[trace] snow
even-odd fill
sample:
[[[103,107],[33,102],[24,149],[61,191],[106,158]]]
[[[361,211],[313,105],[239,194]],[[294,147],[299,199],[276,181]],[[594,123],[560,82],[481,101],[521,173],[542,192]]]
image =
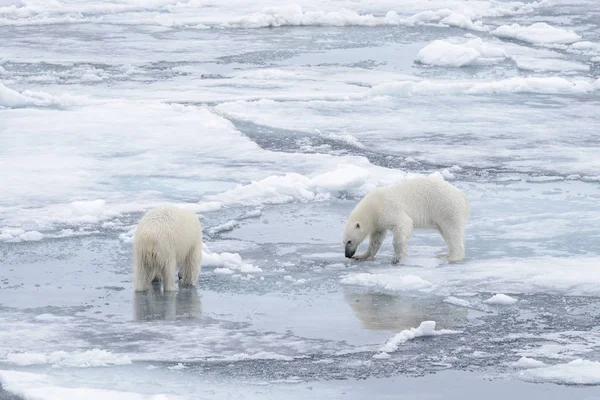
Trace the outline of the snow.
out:
[[[517,58],[516,60],[517,67],[522,70],[537,71],[546,71],[557,72],[566,71],[564,72],[572,71],[587,72],[591,68],[587,65],[575,62],[557,59],[524,58]]]
[[[420,50],[415,61],[425,64],[444,66],[460,67],[471,64],[480,57],[480,53],[470,47],[458,45],[447,42],[436,40]]]
[[[599,39],[593,22],[599,6],[594,1],[382,0],[216,1],[138,0],[0,1],[0,294],[0,365],[34,375],[2,374],[2,395],[47,399],[80,398],[146,399],[164,392],[174,398],[306,398],[309,389],[316,399],[343,393],[351,400],[375,394],[393,397],[399,386],[418,397],[452,397],[533,397],[572,398],[571,377],[589,375],[599,357],[600,339],[596,318],[600,293],[598,187]],[[390,233],[374,261],[345,260],[340,236],[349,211],[372,189],[416,176],[432,176],[450,181],[467,194],[472,212],[465,232],[466,259],[452,264],[435,256],[448,250],[436,231],[414,231],[401,265],[390,266],[393,249]],[[202,272],[198,284],[170,293],[155,285],[147,292],[133,293],[131,275],[131,243],[139,218],[149,209],[165,202],[197,212],[205,230]],[[463,335],[400,343],[413,335],[444,331],[464,331]],[[482,302],[502,292],[519,301],[508,307]],[[597,398],[600,384],[575,389],[582,397]],[[546,385],[498,380],[507,374]],[[397,352],[380,350],[397,333]],[[560,368],[562,376],[541,378]]]
[[[220,274],[229,275],[231,271],[238,271],[244,273],[262,272],[262,269],[251,264],[244,262],[238,253],[230,253],[226,252],[220,253],[214,253],[207,250],[209,249],[203,249],[202,264],[204,266],[218,267],[215,273]]]
[[[514,367],[515,366],[519,368],[525,368],[523,369],[534,368],[544,367],[547,365],[543,362],[532,358],[524,357],[522,357],[514,363]]]
[[[254,206],[268,204],[281,204],[296,201],[308,202],[313,201],[323,201],[342,192],[347,192],[357,195],[363,195],[375,187],[374,182],[378,182],[378,176],[373,174],[367,169],[353,165],[341,164],[334,170],[326,172],[310,177],[295,173],[288,173],[284,175],[273,175],[246,185],[239,185],[235,188],[216,195],[207,196],[208,199],[221,202],[228,205],[250,205]],[[392,174],[385,178],[400,180],[406,175],[399,170],[396,174]]]
[[[37,353],[11,353],[6,356],[6,360],[10,363],[20,366],[41,365],[49,364],[55,367],[87,368],[92,367],[104,367],[114,365],[124,365],[131,364],[131,359],[123,355],[116,355],[104,350],[95,349],[79,352],[72,352],[58,351],[47,354]]]
[[[417,53],[416,61],[425,64],[449,67],[460,67],[472,65],[478,62],[485,62],[490,59],[495,60],[501,60],[507,57],[506,53],[502,48],[485,44],[481,38],[476,38],[465,41],[436,40],[428,44]]]
[[[491,81],[453,81],[455,82],[425,80],[417,81],[411,80],[388,83],[375,86],[370,91],[371,95],[403,96],[430,95],[479,95],[525,93],[542,94],[580,94],[592,92],[598,89],[591,80],[579,79],[570,80],[562,77],[515,77],[501,80]]]
[[[408,291],[432,288],[433,284],[415,275],[390,276],[386,274],[354,273],[352,273],[341,279],[342,284],[370,287],[393,291]]]
[[[231,220],[224,223],[210,228],[209,231],[212,234],[220,233],[225,232],[231,231],[236,228],[240,225],[239,221],[235,220]]]
[[[146,395],[133,392],[127,392],[86,387],[67,387],[56,385],[53,378],[48,375],[13,371],[4,371],[0,370],[0,382],[5,390],[27,399],[51,400],[62,399],[70,399],[83,398],[93,400],[107,399],[108,398],[118,400],[176,400],[177,396],[153,395]]]
[[[501,293],[496,294],[490,298],[484,301],[484,303],[488,304],[497,305],[512,305],[517,303],[519,299],[516,299]]]
[[[555,27],[543,22],[538,22],[528,26],[522,26],[518,24],[502,25],[491,33],[499,37],[515,39],[534,44],[568,44],[576,42],[580,40],[581,36],[571,30],[562,28]]]
[[[458,331],[444,329],[435,331],[436,321],[424,321],[416,328],[411,328],[400,332],[390,339],[384,346],[379,349],[380,352],[385,353],[391,353],[397,351],[401,345],[410,340],[420,337],[435,336],[462,333]]]
[[[577,359],[567,363],[529,369],[520,373],[523,378],[530,381],[539,382],[549,382],[561,384],[582,385],[596,385],[600,383],[600,362],[592,361],[581,359]]]
[[[468,301],[463,299],[457,298],[453,296],[450,296],[443,300],[445,301],[443,302],[461,307],[470,308],[472,308],[472,304]]]

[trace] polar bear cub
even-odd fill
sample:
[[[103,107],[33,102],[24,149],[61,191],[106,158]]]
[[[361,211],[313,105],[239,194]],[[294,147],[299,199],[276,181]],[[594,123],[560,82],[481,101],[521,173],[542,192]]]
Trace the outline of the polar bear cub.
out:
[[[345,256],[357,260],[370,260],[374,258],[381,246],[388,230],[393,231],[393,240],[394,256],[391,264],[398,264],[407,253],[407,241],[410,237],[414,228],[435,229],[441,233],[448,247],[448,254],[439,256],[452,261],[461,261],[465,256],[464,241],[464,229],[469,216],[469,205],[466,196],[457,188],[440,178],[434,177],[419,177],[402,182],[393,186],[376,188],[365,196],[352,211],[347,221],[343,234],[343,243],[345,247]],[[368,235],[370,237],[367,251],[360,255],[355,255],[359,246]]]
[[[149,211],[143,216],[138,225],[135,234],[133,255],[134,291],[144,291],[149,289],[153,280],[158,279],[163,282],[165,291],[177,291],[175,279],[177,272],[177,266],[179,266],[179,274],[182,285],[195,285],[200,274],[202,255],[202,228],[197,216],[194,212],[167,205],[163,205]]]

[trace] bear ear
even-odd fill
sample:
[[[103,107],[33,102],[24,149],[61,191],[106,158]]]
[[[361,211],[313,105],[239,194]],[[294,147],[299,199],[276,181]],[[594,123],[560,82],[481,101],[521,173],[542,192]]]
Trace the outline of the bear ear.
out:
[[[356,228],[359,229],[360,229],[360,224],[358,221],[356,224]]]

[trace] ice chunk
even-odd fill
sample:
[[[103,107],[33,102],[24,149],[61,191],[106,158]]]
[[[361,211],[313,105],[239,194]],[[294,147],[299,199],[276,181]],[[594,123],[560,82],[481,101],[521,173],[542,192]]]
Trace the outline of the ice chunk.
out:
[[[82,352],[73,352],[57,351],[49,354],[35,353],[9,353],[6,358],[8,362],[21,366],[40,365],[48,364],[57,367],[71,367],[76,368],[99,367],[114,365],[124,365],[131,364],[130,358],[124,355],[116,355],[107,351],[98,349],[95,349]]]
[[[518,24],[506,25],[500,26],[491,33],[499,37],[510,38],[519,40],[534,44],[568,44],[576,42],[580,40],[582,37],[573,31],[566,29],[554,27],[544,22],[538,22],[528,26],[522,26]]]
[[[213,253],[203,248],[202,266],[211,266],[220,268],[219,272],[215,271],[216,273],[227,274],[229,273],[224,270],[228,269],[232,271],[239,271],[243,273],[249,273],[262,272],[262,269],[251,264],[244,262],[238,253],[230,253],[226,252],[222,253]]]
[[[432,283],[427,281],[416,275],[395,275],[381,274],[359,273],[353,273],[355,274],[350,274],[342,279],[342,283],[349,285],[354,285],[378,288],[386,290],[396,291],[417,290],[431,287]]]
[[[548,72],[575,71],[586,72],[590,70],[590,66],[576,62],[557,59],[531,58],[516,58],[515,61],[519,69],[534,71],[550,71]]]
[[[76,201],[71,203],[72,210],[73,214],[79,217],[83,217],[88,218],[91,220],[97,220],[101,215],[104,211],[106,201],[102,199],[91,201]]]
[[[240,225],[239,221],[235,220],[231,220],[221,224],[213,227],[209,229],[209,233],[213,234],[231,231],[238,227]]]
[[[389,353],[397,351],[400,345],[408,341],[418,337],[435,336],[449,334],[457,334],[462,333],[459,331],[442,329],[437,331],[435,329],[436,324],[435,321],[424,321],[416,328],[411,328],[400,332],[393,337],[382,347],[378,350],[384,353]]]
[[[568,363],[529,369],[520,373],[521,377],[527,380],[538,382],[549,382],[563,384],[595,385],[600,383],[600,362],[577,359]]]
[[[535,368],[547,366],[544,362],[531,358],[525,357],[521,357],[519,360],[514,363],[514,366],[521,368]]]
[[[451,296],[450,296],[443,300],[445,301],[443,302],[461,307],[469,308],[473,308],[470,302],[466,300],[458,298]]]
[[[519,301],[516,299],[501,293],[497,293],[499,294],[496,294],[490,298],[484,301],[484,303],[496,305],[512,305],[517,303]]]
[[[571,80],[559,77],[515,77],[496,81],[439,81],[423,80],[419,81],[409,80],[386,83],[374,86],[370,91],[370,95],[375,96],[387,95],[392,96],[438,95],[453,95],[457,94],[476,95],[521,93],[554,94],[578,94],[592,92],[598,89],[593,81],[583,79]]]
[[[427,45],[418,52],[416,59],[420,63],[433,65],[459,67],[470,65],[480,57],[480,53],[475,49],[441,40],[435,40]]]

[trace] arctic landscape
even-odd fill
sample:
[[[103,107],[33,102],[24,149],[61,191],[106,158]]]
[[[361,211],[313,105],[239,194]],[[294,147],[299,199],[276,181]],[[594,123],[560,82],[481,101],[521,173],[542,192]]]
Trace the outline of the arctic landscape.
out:
[[[0,400],[142,399],[600,399],[600,4],[595,0],[500,1],[496,0],[229,0],[0,0]],[[435,256],[447,250],[440,233],[416,230],[408,243],[408,256],[394,266],[391,234],[373,262],[345,259],[342,232],[349,213],[368,191],[422,175],[446,180],[465,193],[470,203],[463,262],[450,263]],[[202,222],[204,247],[201,276],[196,286],[165,293],[156,284],[149,292],[133,292],[132,244],[136,226],[145,211],[164,202],[194,211]]]

